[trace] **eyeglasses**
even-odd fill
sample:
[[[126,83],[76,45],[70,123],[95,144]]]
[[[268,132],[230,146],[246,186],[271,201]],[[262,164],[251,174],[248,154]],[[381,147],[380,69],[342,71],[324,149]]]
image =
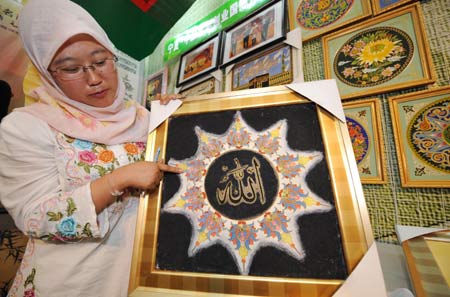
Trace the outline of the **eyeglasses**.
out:
[[[78,65],[64,66],[51,71],[49,68],[49,72],[54,73],[62,80],[67,81],[76,80],[84,78],[85,73],[90,69],[100,74],[105,74],[112,73],[115,69],[115,64],[119,59],[115,56],[109,58],[105,58],[97,61],[88,66]]]

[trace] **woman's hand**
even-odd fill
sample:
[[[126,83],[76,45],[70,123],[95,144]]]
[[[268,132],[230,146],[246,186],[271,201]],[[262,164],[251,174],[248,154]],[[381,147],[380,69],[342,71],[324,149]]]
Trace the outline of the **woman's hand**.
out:
[[[170,166],[161,162],[156,163],[156,162],[141,161],[119,168],[112,173],[116,184],[119,188],[120,191],[128,187],[132,187],[141,189],[146,190],[154,190],[158,186],[162,179],[164,172],[180,173],[183,171],[176,167]]]
[[[161,95],[159,92],[157,95],[156,93],[155,99],[160,101],[161,104],[164,105],[168,104],[171,100],[178,99],[182,99],[186,97],[180,94],[167,94]]]
[[[115,197],[115,193],[123,192],[126,188],[131,187],[138,188],[144,190],[155,190],[161,181],[164,172],[180,173],[184,171],[176,167],[170,166],[161,162],[156,163],[154,162],[141,161],[118,168],[111,173],[93,181],[91,184],[91,193],[97,214],[99,213],[114,201]]]

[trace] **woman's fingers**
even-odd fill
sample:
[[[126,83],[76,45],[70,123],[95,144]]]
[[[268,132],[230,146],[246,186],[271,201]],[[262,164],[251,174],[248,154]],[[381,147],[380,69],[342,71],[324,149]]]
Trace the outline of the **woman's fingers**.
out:
[[[182,99],[186,97],[180,94],[166,94],[162,95],[158,93],[155,97],[156,99],[160,101],[160,103],[164,105],[168,104],[171,100],[178,99]]]
[[[166,172],[178,173],[182,173],[184,171],[180,168],[172,166],[162,163],[157,163],[160,170]]]

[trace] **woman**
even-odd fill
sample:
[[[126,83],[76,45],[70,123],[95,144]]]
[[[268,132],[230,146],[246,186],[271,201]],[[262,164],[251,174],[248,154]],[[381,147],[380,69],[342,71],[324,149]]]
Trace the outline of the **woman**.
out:
[[[24,80],[24,89],[28,100],[35,100],[34,104],[16,110],[3,120],[0,131],[0,200],[21,230],[30,237],[20,268],[8,296],[126,296],[129,276],[137,206],[139,191],[155,189],[161,180],[163,171],[179,173],[179,169],[164,164],[143,161],[149,118],[149,113],[135,101],[124,101],[124,84],[119,80],[115,64],[114,48],[105,33],[91,16],[79,6],[67,0],[30,0],[21,12],[19,20],[19,33],[32,64]]]

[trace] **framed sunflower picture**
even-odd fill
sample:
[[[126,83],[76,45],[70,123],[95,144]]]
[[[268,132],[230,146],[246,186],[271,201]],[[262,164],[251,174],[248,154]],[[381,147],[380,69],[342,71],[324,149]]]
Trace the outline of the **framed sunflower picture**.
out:
[[[371,184],[377,184],[386,183],[386,172],[384,154],[384,145],[381,121],[381,105],[378,98],[373,98],[369,99],[343,103],[347,126],[351,140],[354,153],[358,168],[358,170],[362,183]]]
[[[443,87],[434,89],[411,93],[390,98],[390,107],[398,160],[400,171],[401,182],[403,187],[427,187],[450,188],[450,87]]]
[[[410,2],[417,1],[415,0],[371,0],[373,12],[376,15],[393,9]]]
[[[158,191],[141,200],[134,249],[130,286],[131,296],[144,296],[153,292],[163,292],[168,296],[182,293],[188,296],[198,296],[203,293],[268,296],[284,295],[295,296],[331,296],[345,280],[366,252],[372,238],[368,216],[360,212],[366,206],[353,178],[358,175],[348,165],[348,152],[346,125],[312,102],[283,86],[215,94],[201,100],[187,100],[165,123],[149,136],[147,158],[151,159],[159,147],[167,163],[185,170],[182,174],[166,174]]]
[[[326,79],[335,79],[342,99],[359,97],[432,83],[434,79],[429,49],[426,45],[427,40],[423,26],[420,8],[419,4],[413,4],[394,11],[383,14],[370,20],[323,37],[323,42],[325,73]]]
[[[302,34],[302,40],[305,41],[318,37],[328,32],[361,20],[370,17],[372,14],[370,3],[365,0],[336,0],[332,1],[322,0],[317,1],[303,0],[289,0],[289,12],[290,30],[297,28],[301,28]]]

